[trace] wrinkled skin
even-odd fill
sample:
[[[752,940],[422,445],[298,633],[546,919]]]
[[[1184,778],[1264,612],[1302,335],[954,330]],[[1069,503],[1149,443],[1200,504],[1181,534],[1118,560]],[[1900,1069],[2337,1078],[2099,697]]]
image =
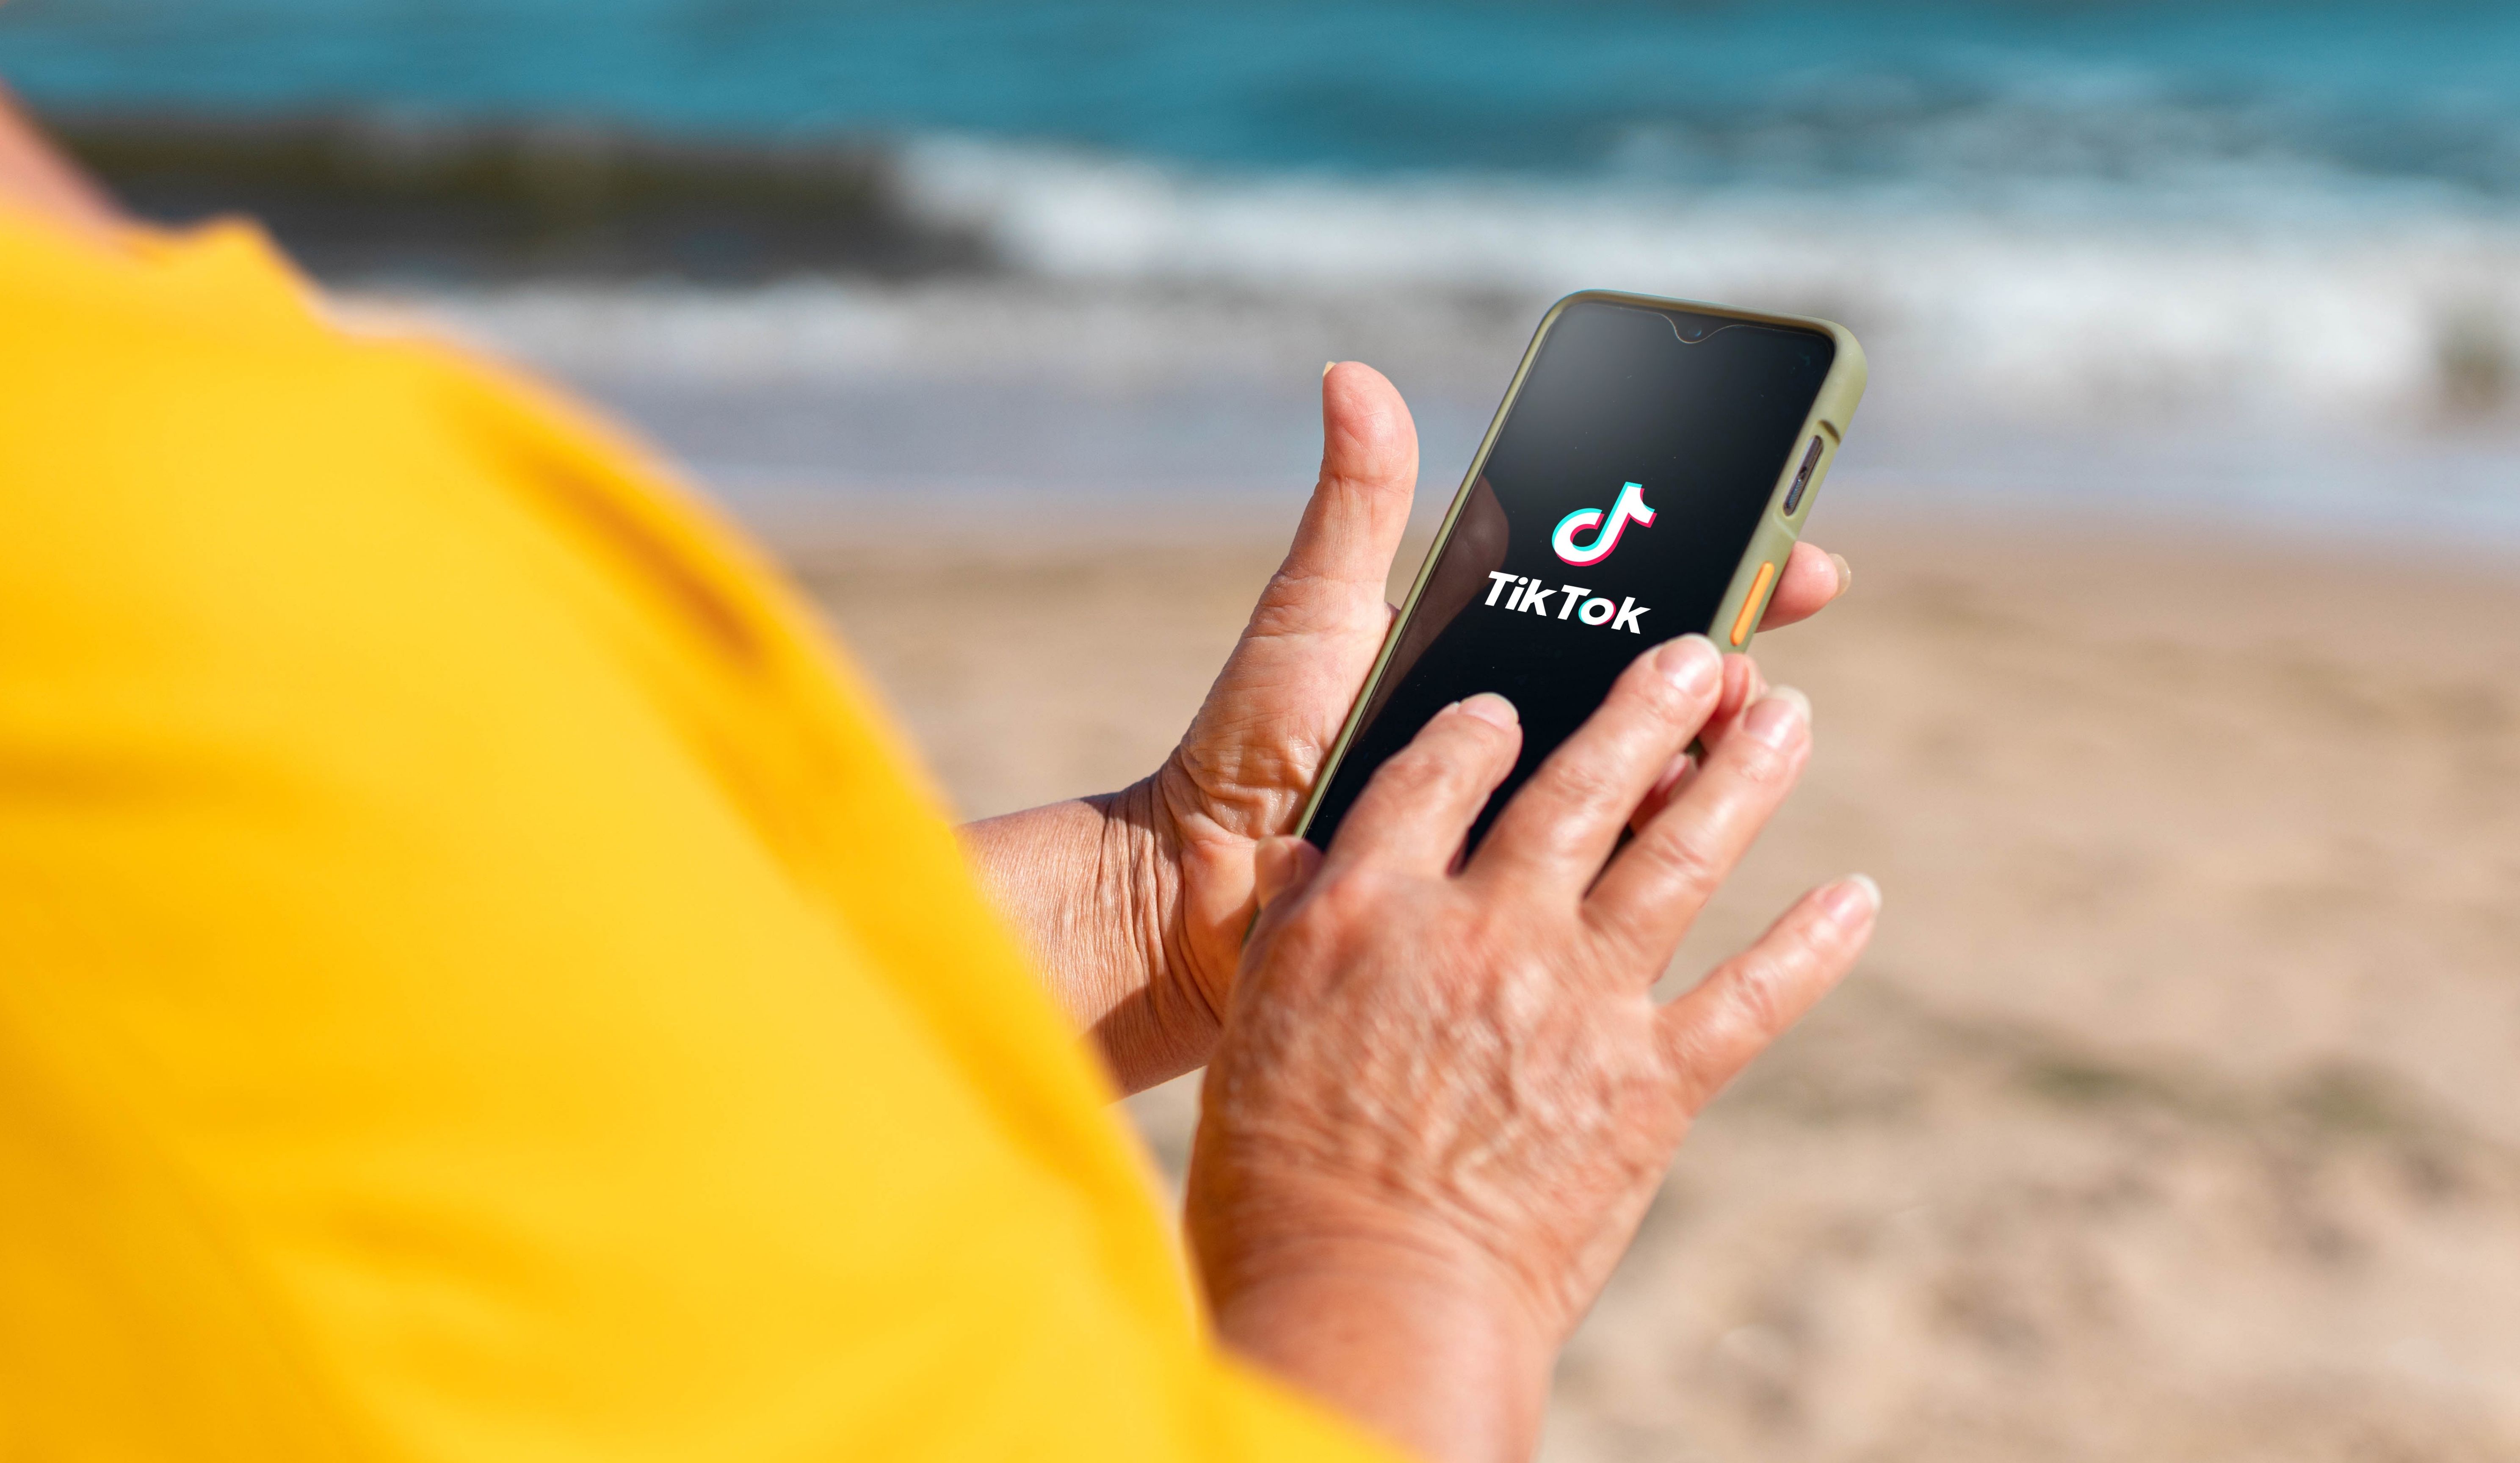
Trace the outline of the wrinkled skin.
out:
[[[1808,895],[1758,942],[1667,1006],[1649,994],[1688,925],[1793,784],[1810,749],[1808,706],[1796,691],[1761,691],[1748,663],[1691,636],[1640,657],[1597,715],[1517,794],[1474,858],[1456,866],[1466,831],[1520,747],[1511,707],[1491,695],[1451,707],[1379,771],[1325,858],[1295,839],[1274,840],[1259,858],[1265,910],[1246,953],[1210,1071],[1190,1185],[1188,1227],[1229,1343],[1399,1441],[1444,1458],[1528,1457],[1554,1355],[1624,1252],[1690,1120],[1725,1083],[1845,972],[1868,936],[1878,900],[1868,881],[1850,878]],[[1704,729],[1703,768],[1682,751]],[[1637,836],[1611,857],[1623,826]]]
[[[1338,362],[1323,374],[1324,454],[1319,479],[1285,559],[1264,589],[1245,630],[1179,745],[1155,773],[1125,790],[992,819],[966,828],[967,847],[994,897],[1029,941],[1061,1003],[1095,1041],[1124,1090],[1136,1090],[1202,1064],[1214,1042],[1254,910],[1253,859],[1259,840],[1286,833],[1378,651],[1392,615],[1383,589],[1407,523],[1419,461],[1414,423],[1397,390],[1370,366]],[[1808,617],[1844,590],[1851,577],[1844,560],[1803,544],[1790,556],[1761,624],[1770,629]]]

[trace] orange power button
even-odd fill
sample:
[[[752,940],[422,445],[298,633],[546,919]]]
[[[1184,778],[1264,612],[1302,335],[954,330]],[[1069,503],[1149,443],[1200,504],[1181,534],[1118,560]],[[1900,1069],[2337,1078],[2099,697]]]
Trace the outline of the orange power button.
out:
[[[1736,648],[1744,643],[1763,609],[1768,593],[1777,576],[1778,566],[1773,561],[1761,562],[1748,594],[1730,631],[1730,643]]]

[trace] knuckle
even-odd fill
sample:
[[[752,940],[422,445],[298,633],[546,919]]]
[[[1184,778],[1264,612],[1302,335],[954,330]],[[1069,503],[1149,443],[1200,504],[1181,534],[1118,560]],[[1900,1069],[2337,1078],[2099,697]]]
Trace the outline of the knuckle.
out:
[[[1720,696],[1725,678],[1720,656],[1708,654],[1709,672],[1687,686],[1675,681],[1661,662],[1659,649],[1640,654],[1625,676],[1635,695],[1658,716],[1672,718],[1698,716]]]
[[[1345,629],[1359,618],[1358,609],[1382,604],[1379,582],[1367,586],[1289,563],[1276,571],[1261,593],[1246,627],[1246,636],[1265,640],[1302,637]],[[1370,590],[1371,605],[1359,605],[1360,590]],[[1381,629],[1381,617],[1369,615],[1374,630]]]
[[[1796,776],[1800,759],[1794,753],[1743,738],[1745,744],[1737,757],[1733,771],[1734,776],[1742,784],[1765,793],[1779,793],[1791,784]]]
[[[1624,676],[1603,707],[1604,712],[1632,723],[1668,720],[1683,697],[1648,662],[1649,657],[1641,657]]]
[[[1681,896],[1691,899],[1702,899],[1712,894],[1724,877],[1724,869],[1716,855],[1692,837],[1682,835],[1669,838],[1653,850],[1653,858],[1662,866],[1666,882]]]
[[[1586,921],[1616,959],[1632,963],[1648,962],[1653,959],[1657,943],[1652,911],[1629,906],[1600,906],[1587,909]]]
[[[1383,785],[1391,795],[1410,801],[1417,801],[1442,793],[1457,776],[1456,767],[1437,747],[1420,741],[1408,747],[1385,762],[1372,780]]]
[[[1740,1025],[1763,1040],[1778,1036],[1788,1022],[1781,995],[1782,974],[1771,959],[1750,958],[1742,960],[1732,973],[1729,1000]]]
[[[1395,919],[1405,919],[1404,910],[1422,902],[1425,881],[1396,870],[1360,865],[1322,880],[1306,892],[1304,904],[1289,923],[1310,947],[1325,952],[1344,952],[1353,956],[1365,951],[1387,946]]]
[[[1622,790],[1621,781],[1601,758],[1592,755],[1580,755],[1566,758],[1550,778],[1549,792],[1552,801],[1588,810],[1607,804]]]
[[[1642,661],[1636,669],[1637,694],[1648,710],[1660,720],[1675,720],[1698,713],[1703,704],[1711,699],[1710,689],[1721,688],[1721,674],[1709,677],[1704,687],[1683,687],[1651,664]]]
[[[1391,757],[1376,776],[1391,774],[1408,780],[1410,787],[1430,788],[1463,780],[1473,775],[1477,766],[1514,734],[1475,715],[1438,715],[1416,738]]]
[[[1317,921],[1343,924],[1367,915],[1388,897],[1389,878],[1372,866],[1353,866],[1320,882],[1308,904],[1306,914]]]

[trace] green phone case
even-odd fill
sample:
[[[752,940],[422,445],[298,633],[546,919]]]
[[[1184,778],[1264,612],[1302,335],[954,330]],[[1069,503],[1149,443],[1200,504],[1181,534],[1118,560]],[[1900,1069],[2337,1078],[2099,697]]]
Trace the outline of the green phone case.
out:
[[[1560,298],[1545,314],[1465,473],[1379,654],[1308,795],[1294,831],[1307,832],[1319,804],[1349,748],[1406,625],[1414,613],[1551,328],[1567,308],[1578,303],[1602,302],[1658,309],[1677,307],[1695,313],[1751,322],[1798,327],[1826,332],[1835,344],[1831,367],[1780,470],[1765,512],[1712,624],[1683,630],[1706,633],[1725,649],[1745,649],[1843,439],[1867,382],[1867,363],[1861,344],[1846,328],[1825,320],[1608,290],[1584,290]],[[1810,441],[1819,438],[1822,452],[1791,514],[1782,510]]]

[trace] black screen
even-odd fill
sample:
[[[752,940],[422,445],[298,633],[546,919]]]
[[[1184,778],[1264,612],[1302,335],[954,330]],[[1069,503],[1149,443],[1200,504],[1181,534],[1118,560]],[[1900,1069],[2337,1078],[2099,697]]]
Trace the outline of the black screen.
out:
[[[1580,302],[1564,309],[1549,331],[1372,694],[1367,715],[1306,831],[1323,848],[1373,772],[1445,705],[1481,691],[1497,691],[1515,703],[1525,732],[1521,757],[1471,831],[1473,846],[1529,774],[1593,712],[1629,662],[1654,644],[1688,633],[1709,631],[1833,360],[1834,342],[1819,332],[1600,302]]]

